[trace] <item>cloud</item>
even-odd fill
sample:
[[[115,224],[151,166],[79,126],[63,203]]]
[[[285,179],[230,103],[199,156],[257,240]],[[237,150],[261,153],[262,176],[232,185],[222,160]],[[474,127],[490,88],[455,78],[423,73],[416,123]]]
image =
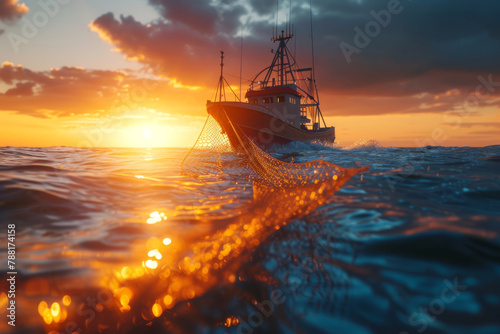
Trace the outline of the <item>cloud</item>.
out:
[[[179,1],[157,0],[149,0],[149,3],[155,7],[162,15],[165,18],[175,25],[186,25],[200,33],[210,35],[215,33],[217,18],[217,14],[215,8],[209,5],[209,1],[187,0]]]
[[[146,25],[139,22],[130,16],[115,18],[112,13],[106,13],[91,23],[91,29],[99,34],[105,40],[115,46],[116,50],[124,54],[127,59],[135,60],[145,65],[155,68],[156,72],[164,77],[177,81],[180,85],[197,86],[212,86],[217,79],[219,59],[219,50],[229,51],[236,48],[232,45],[232,39],[226,35],[218,34],[207,36],[205,30],[198,30],[200,27],[199,23],[193,23],[195,27],[185,24],[177,24],[165,21],[157,21]],[[238,60],[232,64],[239,64]]]
[[[461,126],[469,128],[474,127],[487,127],[500,128],[500,122],[465,122],[467,123],[462,123]],[[497,133],[498,135],[498,132]]]
[[[9,110],[38,117],[58,117],[76,114],[98,112],[110,107],[120,87],[120,83],[127,75],[121,72],[115,71],[87,70],[74,67],[65,67],[42,72],[33,71],[20,65],[16,66],[12,63],[4,62],[0,68],[0,81],[15,86],[0,94],[0,104],[3,110]]]
[[[36,117],[46,118],[63,117],[75,115],[99,115],[103,116],[132,115],[143,110],[155,112],[190,115],[197,115],[206,98],[206,91],[179,88],[175,82],[155,77],[152,73],[143,73],[135,71],[114,71],[85,69],[77,67],[63,67],[46,71],[33,71],[20,65],[15,65],[9,62],[4,62],[0,68],[0,82],[10,86],[4,93],[0,93],[0,111],[11,111]],[[196,107],[185,102],[194,102]]]
[[[474,92],[479,84],[478,77],[486,78],[491,74],[492,86],[482,89],[482,94],[491,93],[491,99],[482,99],[480,106],[498,105],[494,98],[500,94],[500,64],[496,57],[500,52],[500,5],[493,1],[478,5],[469,0],[439,0],[401,1],[402,12],[392,16],[389,25],[380,28],[380,34],[370,38],[369,44],[353,54],[351,63],[347,62],[340,46],[342,42],[355,45],[356,27],[364,31],[366,23],[375,22],[374,14],[387,9],[388,0],[345,1],[315,0],[313,4],[315,53],[317,81],[326,115],[368,115],[394,113],[442,112],[452,110]],[[231,84],[239,83],[240,45],[240,33],[244,32],[243,77],[248,80],[270,63],[274,55],[268,51],[277,46],[269,40],[276,20],[276,2],[263,0],[185,0],[181,1],[161,0],[149,0],[149,4],[159,12],[160,18],[148,23],[141,23],[132,16],[117,16],[108,12],[90,23],[90,28],[126,58],[141,63],[157,76],[153,81],[165,90],[161,92],[158,88],[148,92],[157,102],[141,103],[146,107],[161,109],[170,104],[182,112],[202,114],[193,110],[193,95],[203,104],[207,90],[214,90],[219,71],[219,50],[226,51],[225,72]],[[65,116],[72,113],[82,113],[83,104],[92,112],[106,111],[123,88],[139,80],[134,74],[114,71],[100,71],[70,67],[38,72],[5,62],[0,71],[0,80],[11,86],[0,97],[1,108],[41,116],[50,115],[45,110],[52,110],[51,115]],[[297,32],[296,38],[288,45],[301,67],[311,67],[309,6],[308,2],[294,1],[291,13]],[[280,29],[290,11],[287,1],[280,1]],[[172,92],[173,100],[167,102],[164,91]],[[0,2],[13,5],[16,1]],[[74,101],[83,101],[78,106]]]
[[[11,23],[18,19],[28,12],[29,8],[24,4],[17,4],[18,0],[0,0],[0,21],[7,23]],[[0,35],[2,32],[0,30]]]
[[[387,9],[387,0],[375,0],[359,2],[336,2],[321,0],[314,2],[315,51],[317,68],[317,82],[322,93],[342,100],[341,107],[326,109],[332,112],[360,114],[434,112],[453,109],[457,103],[461,103],[478,84],[478,75],[493,74],[494,82],[500,82],[500,65],[494,55],[500,53],[500,24],[497,19],[500,14],[500,6],[493,2],[473,7],[469,1],[436,1],[402,2],[401,13],[391,16],[391,22],[357,54],[353,54],[351,63],[347,62],[340,46],[343,41],[354,45],[355,27],[365,28],[366,23],[375,20],[372,13]],[[160,74],[183,84],[208,86],[217,77],[218,50],[226,51],[226,71],[229,75],[238,73],[240,43],[238,32],[243,28],[247,34],[244,43],[245,78],[249,78],[269,64],[272,56],[266,51],[277,46],[268,42],[275,20],[275,3],[261,0],[246,1],[209,1],[193,0],[178,2],[163,0],[149,0],[161,15],[163,19],[144,25],[130,16],[116,18],[109,12],[91,23],[91,28],[127,57],[156,68]],[[298,30],[297,45],[290,44],[303,68],[311,65],[309,6],[295,1],[292,10],[293,21]],[[281,2],[280,17],[281,27],[285,18],[290,12],[286,2]],[[358,102],[375,100],[380,108],[367,108]],[[396,98],[393,102],[377,99],[378,97]],[[500,89],[496,88],[492,95],[499,95]],[[360,97],[354,100],[345,97]]]
[[[8,96],[30,96],[34,94],[33,92],[33,88],[36,84],[33,82],[22,82],[20,83],[16,83],[16,87],[10,89],[6,91],[5,95]]]
[[[476,88],[478,75],[492,74],[500,81],[500,65],[495,55],[500,54],[500,3],[487,2],[479,6],[470,1],[462,0],[419,1],[415,2],[401,1],[401,13],[392,16],[389,25],[380,28],[380,34],[371,38],[368,45],[352,56],[352,62],[348,63],[339,45],[343,42],[355,45],[355,26],[364,30],[367,23],[375,20],[373,12],[380,13],[388,7],[388,0],[344,1],[317,0],[313,3],[317,73],[317,79],[320,89],[327,94],[369,96],[410,97],[422,94],[439,95],[455,89],[461,93],[454,102]],[[181,82],[208,84],[213,78],[218,50],[223,49],[228,56],[228,62],[239,64],[239,29],[245,29],[249,35],[245,38],[245,73],[256,73],[270,62],[269,48],[277,46],[268,42],[274,24],[275,2],[259,0],[247,1],[213,1],[191,0],[187,1],[149,0],[150,4],[159,11],[163,19],[144,25],[130,16],[116,18],[110,13],[101,16],[91,24],[92,28],[127,57],[149,65],[159,65],[159,72],[166,76],[174,77]],[[309,19],[309,5],[293,1],[292,17],[298,32],[297,58],[304,68],[311,65]],[[288,2],[284,1],[280,11],[281,23],[289,13]],[[237,73],[237,66],[229,64],[229,71]]]
[[[85,70],[81,68],[69,67],[64,67],[41,72],[28,69],[20,65],[16,66],[8,62],[4,62],[0,68],[0,81],[13,87],[0,94],[0,103],[2,110],[9,110],[38,117],[52,117],[67,116],[73,114],[96,112],[110,106],[113,99],[116,95],[120,82],[126,75],[120,72],[114,71]]]

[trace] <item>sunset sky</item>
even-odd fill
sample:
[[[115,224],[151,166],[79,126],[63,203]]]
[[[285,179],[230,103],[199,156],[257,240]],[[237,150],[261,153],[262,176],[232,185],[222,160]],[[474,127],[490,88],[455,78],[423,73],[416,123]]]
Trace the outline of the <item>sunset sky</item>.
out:
[[[106,1],[97,0],[0,0],[0,146],[151,147],[187,147],[194,143],[206,117],[205,103],[214,95],[219,71],[219,50],[225,51],[227,80],[239,89],[241,35],[243,39],[243,91],[247,90],[248,80],[271,63],[273,44],[270,40],[276,20],[276,1],[254,0],[137,0]],[[336,127],[337,141],[346,146],[365,140],[375,140],[384,146],[482,146],[500,144],[500,4],[495,1],[435,0],[312,0],[317,80],[323,113],[328,124]],[[310,16],[309,0],[280,0],[279,26],[283,28],[289,15],[297,30],[297,37],[290,45],[296,51],[299,64],[303,67],[311,66]]]

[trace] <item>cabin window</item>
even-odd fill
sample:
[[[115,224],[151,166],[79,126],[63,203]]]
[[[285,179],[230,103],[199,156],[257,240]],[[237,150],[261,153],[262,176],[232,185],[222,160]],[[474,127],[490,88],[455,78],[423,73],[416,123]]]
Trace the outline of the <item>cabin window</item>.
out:
[[[290,97],[289,98],[289,102],[292,104],[296,104],[295,99],[296,98]]]
[[[253,100],[253,104],[258,104],[258,99],[253,99],[252,102]]]
[[[285,96],[278,96],[277,98],[277,102],[280,103],[284,103],[285,101]]]
[[[265,103],[273,103],[273,97],[267,97],[269,98],[264,98],[263,101]]]

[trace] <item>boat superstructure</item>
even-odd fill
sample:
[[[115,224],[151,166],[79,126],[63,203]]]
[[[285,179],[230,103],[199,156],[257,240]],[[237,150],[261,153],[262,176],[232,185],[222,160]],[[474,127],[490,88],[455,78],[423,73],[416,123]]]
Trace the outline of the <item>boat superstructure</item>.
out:
[[[226,100],[225,85],[229,86],[223,76],[224,58],[225,53],[221,52],[221,75],[216,94],[216,100],[207,102],[207,112],[214,117],[228,135],[232,145],[236,148],[237,144],[231,139],[231,129],[228,123],[237,124],[256,144],[265,149],[274,144],[284,144],[294,141],[318,141],[334,143],[335,137],[335,127],[327,127],[321,112],[317,88],[316,86],[314,68],[299,68],[287,45],[294,36],[290,32],[282,30],[280,34],[274,34],[272,41],[278,45],[275,51],[271,65],[259,72],[253,79],[245,96],[245,101],[238,101],[230,102]]]

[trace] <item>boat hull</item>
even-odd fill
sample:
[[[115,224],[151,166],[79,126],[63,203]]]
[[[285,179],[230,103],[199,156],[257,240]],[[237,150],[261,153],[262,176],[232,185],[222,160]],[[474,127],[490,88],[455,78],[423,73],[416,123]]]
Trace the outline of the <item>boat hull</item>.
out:
[[[320,142],[333,143],[335,139],[335,127],[321,129],[318,131],[302,130],[295,127],[278,118],[273,112],[261,106],[238,102],[207,102],[207,112],[214,117],[222,128],[227,134],[233,148],[239,147],[238,140],[230,123],[235,124],[261,148],[267,149],[276,144],[285,144],[296,141],[303,142]]]

